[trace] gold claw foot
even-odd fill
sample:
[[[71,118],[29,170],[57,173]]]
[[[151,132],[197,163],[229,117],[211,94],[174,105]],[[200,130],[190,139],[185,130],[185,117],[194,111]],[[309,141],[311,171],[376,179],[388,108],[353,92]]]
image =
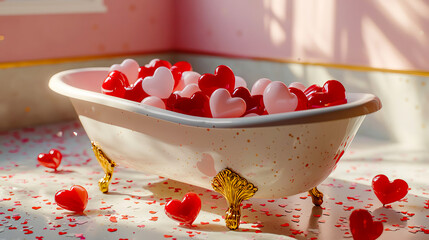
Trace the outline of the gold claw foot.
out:
[[[109,185],[112,178],[113,172],[116,165],[116,163],[107,157],[98,144],[93,141],[91,141],[92,147],[92,149],[99,163],[103,169],[105,173],[104,177],[99,180],[98,185],[99,183],[99,188],[101,192],[106,193],[108,192]]]
[[[227,202],[229,207],[226,213],[225,221],[227,227],[231,230],[235,230],[239,227],[241,215],[240,205],[242,201],[249,199],[256,193],[258,189],[251,183],[230,169],[226,168],[217,174],[213,179],[211,184],[214,190],[224,196]]]
[[[321,206],[323,202],[323,193],[318,190],[317,187],[314,187],[314,188],[309,191],[308,191],[312,198],[312,201],[315,206]]]

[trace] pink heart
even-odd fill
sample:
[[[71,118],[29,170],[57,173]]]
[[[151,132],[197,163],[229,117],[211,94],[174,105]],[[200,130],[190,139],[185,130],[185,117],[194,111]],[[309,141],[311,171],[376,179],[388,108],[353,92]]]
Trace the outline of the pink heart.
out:
[[[154,96],[149,96],[142,100],[141,104],[148,105],[159,108],[164,109],[166,109],[164,101],[158,97]]]
[[[151,96],[155,96],[159,98],[164,99],[168,98],[171,94],[173,90],[175,82],[173,76],[171,72],[168,68],[164,67],[160,67],[155,70],[155,71],[153,76],[149,76],[144,78],[142,85],[144,91]]]
[[[127,78],[130,84],[132,84],[136,81],[138,77],[139,71],[140,66],[139,65],[135,60],[131,59],[126,59],[120,64],[115,64],[111,66],[109,72],[116,70],[124,74]]]
[[[289,86],[289,88],[292,87],[296,88],[304,92],[306,88],[305,85],[301,84],[303,83],[297,82],[292,82]]]
[[[263,95],[265,89],[271,82],[271,80],[267,78],[262,78],[258,80],[254,83],[254,84],[251,90],[251,94],[252,96],[257,95]]]
[[[184,89],[187,85],[192,84],[198,84],[198,80],[201,75],[199,73],[192,71],[186,71],[182,73],[182,76],[178,84],[175,89],[175,91],[180,91]]]
[[[232,98],[228,90],[223,88],[219,88],[213,92],[210,98],[209,102],[212,115],[215,118],[230,118],[241,117],[245,113],[246,109],[246,105],[245,101],[241,98],[237,97],[236,98]]]
[[[274,81],[269,84],[265,89],[263,95],[263,101],[266,109],[269,114],[288,112],[293,111],[297,108],[298,104],[298,99],[296,95],[290,92],[287,86],[282,82],[278,81]]]
[[[245,80],[241,77],[239,76],[235,76],[235,88],[242,87],[243,87],[247,88],[247,84]]]
[[[182,97],[190,98],[194,93],[200,91],[198,84],[192,83],[193,84],[186,85],[184,89],[181,91],[176,91],[175,93],[179,94]]]
[[[211,177],[215,176],[217,172],[216,171],[214,165],[214,161],[213,157],[209,154],[207,153],[203,153],[202,155],[202,159],[196,163],[197,167],[200,172],[209,177]]]

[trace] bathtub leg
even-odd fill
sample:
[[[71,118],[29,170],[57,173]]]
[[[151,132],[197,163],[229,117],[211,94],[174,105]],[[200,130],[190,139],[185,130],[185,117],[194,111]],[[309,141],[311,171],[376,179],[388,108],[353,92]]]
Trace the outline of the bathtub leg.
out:
[[[323,193],[318,190],[317,187],[314,187],[314,188],[309,191],[308,191],[312,198],[312,201],[315,206],[321,206],[321,205],[323,202]]]
[[[99,163],[103,169],[105,173],[104,177],[99,180],[98,185],[99,183],[99,188],[101,192],[106,193],[108,192],[108,188],[113,174],[114,168],[116,164],[113,160],[109,159],[98,145],[98,144],[92,141],[91,143],[92,145],[92,149]]]
[[[214,190],[224,196],[226,200],[229,207],[226,213],[225,221],[227,227],[231,230],[235,230],[239,227],[241,215],[240,205],[242,201],[249,199],[256,193],[258,189],[251,183],[230,169],[226,168],[217,174],[213,179],[211,184]]]

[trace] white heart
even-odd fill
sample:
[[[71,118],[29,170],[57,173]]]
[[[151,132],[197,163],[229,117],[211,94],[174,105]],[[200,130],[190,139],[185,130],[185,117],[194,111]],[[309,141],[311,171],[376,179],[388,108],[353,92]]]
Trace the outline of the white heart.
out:
[[[142,85],[144,91],[151,96],[155,96],[164,99],[168,98],[171,94],[173,90],[174,86],[174,80],[173,76],[171,72],[168,68],[164,67],[160,67],[155,70],[155,71],[153,76],[149,76],[144,78]]]
[[[215,118],[230,118],[241,117],[245,113],[246,109],[246,105],[245,101],[241,98],[237,97],[232,98],[228,90],[223,88],[219,88],[213,92],[210,98],[209,102],[212,115]]]
[[[278,81],[274,81],[269,84],[265,89],[263,95],[263,101],[266,109],[269,114],[281,113],[286,112],[290,112],[295,110],[298,104],[298,99],[296,95],[292,93],[290,93],[288,87],[282,82]]]
[[[263,93],[265,89],[271,82],[271,80],[267,78],[262,78],[258,80],[257,80],[252,87],[251,92],[251,94],[252,96],[257,95],[263,95]]]
[[[139,71],[140,66],[139,65],[135,60],[131,59],[126,59],[120,64],[115,64],[111,66],[109,72],[115,70],[122,72],[127,78],[130,84],[132,84],[136,81],[138,77]]]
[[[142,100],[141,104],[147,105],[163,109],[165,109],[165,102],[164,104],[163,100],[155,96],[148,96]]]
[[[247,84],[245,80],[241,77],[239,76],[235,76],[235,88],[242,87],[243,87],[247,88]]]
[[[306,88],[305,85],[301,84],[303,83],[297,82],[291,82],[293,83],[289,84],[289,87],[293,87],[298,89],[304,92]]]
[[[182,73],[182,76],[178,84],[175,89],[176,91],[180,91],[184,89],[187,85],[192,84],[198,84],[198,80],[201,75],[199,73],[191,71],[186,71]]]
[[[194,93],[200,91],[200,89],[198,85],[193,83],[188,85],[181,91],[176,91],[175,93],[179,94],[182,97],[190,98]]]

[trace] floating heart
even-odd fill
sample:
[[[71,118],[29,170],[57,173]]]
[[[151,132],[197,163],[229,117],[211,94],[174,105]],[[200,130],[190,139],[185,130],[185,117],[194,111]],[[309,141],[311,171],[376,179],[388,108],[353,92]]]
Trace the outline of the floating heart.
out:
[[[124,97],[125,99],[137,102],[141,102],[142,100],[148,96],[148,95],[143,89],[142,85],[143,79],[141,78],[137,80],[132,86],[125,88],[125,92]]]
[[[382,174],[375,176],[372,181],[372,187],[374,192],[377,197],[381,202],[383,205],[398,201],[404,197],[405,197],[408,192],[408,185],[405,181],[401,179],[397,179],[392,182],[389,181],[388,177]]]
[[[271,80],[267,78],[262,78],[258,80],[257,80],[252,87],[251,91],[251,95],[263,95],[265,89],[271,82]]]
[[[176,63],[170,68],[170,69],[172,73],[175,83],[174,87],[176,87],[179,83],[181,80],[183,72],[192,71],[192,65],[185,61],[181,61]]]
[[[153,76],[156,69],[160,67],[165,67],[169,69],[172,67],[171,63],[168,62],[168,61],[157,59],[153,59],[150,63],[140,67],[139,72],[138,78],[144,78],[149,76]]]
[[[166,109],[165,104],[163,100],[155,96],[149,96],[147,97],[141,101],[141,104],[147,105],[163,109]]]
[[[126,59],[120,64],[115,64],[111,66],[109,71],[113,71],[116,70],[123,73],[127,78],[130,83],[134,83],[137,79],[139,74],[139,70],[140,66],[139,65],[135,60],[131,59]]]
[[[170,70],[165,67],[160,67],[155,70],[155,71],[153,76],[149,76],[145,78],[144,79],[142,83],[142,87],[145,92],[151,96],[155,96],[164,99],[168,98],[171,94],[173,90],[175,82],[174,81],[173,76]]]
[[[55,195],[55,201],[57,205],[67,210],[72,211],[79,213],[83,212],[85,209],[87,205],[88,199],[88,194],[85,188],[79,185],[75,185],[70,188],[70,190],[62,190],[58,191]]]
[[[173,111],[194,116],[205,117],[212,117],[210,109],[209,100],[208,96],[203,93],[200,91],[195,93],[189,98],[184,98],[174,92],[167,100],[167,109]]]
[[[274,81],[269,84],[265,89],[263,95],[263,101],[266,109],[269,114],[288,112],[293,111],[297,108],[298,104],[298,99],[296,95],[290,92],[287,86],[282,82],[278,81]]]
[[[38,155],[38,161],[41,165],[46,167],[49,168],[55,169],[56,172],[57,170],[57,169],[61,162],[62,156],[61,152],[59,150],[55,149],[51,149],[46,155],[46,153],[42,153]]]
[[[191,225],[197,217],[201,209],[201,202],[200,198],[197,193],[190,192],[185,195],[182,201],[174,199],[168,202],[165,206],[165,212],[168,217],[175,220],[186,224]]]
[[[181,97],[185,97],[189,98],[190,97],[195,93],[199,91],[201,91],[200,90],[197,84],[193,83],[192,84],[186,85],[186,87],[181,91],[176,91],[175,93],[179,94]]]
[[[374,240],[378,238],[382,234],[383,230],[383,226],[382,222],[378,221],[373,221],[372,215],[366,210],[362,209],[357,209],[352,212],[350,216],[349,221],[350,230],[352,234],[354,240]]]
[[[231,97],[231,96],[228,90],[222,88],[215,90],[212,94],[210,98],[210,107],[213,118],[233,118],[242,116],[246,110],[246,102],[242,98],[236,97]]]
[[[116,70],[115,70],[111,72],[110,71],[107,78],[103,81],[102,88],[102,93],[112,96],[123,98],[125,95],[125,87],[128,87],[129,85],[128,81],[125,75],[122,73]]]
[[[233,92],[235,85],[235,76],[231,69],[225,65],[221,65],[216,68],[214,75],[212,74],[207,73],[202,75],[199,79],[198,83],[199,87],[203,93],[210,97],[212,93],[216,90],[220,88],[223,88],[227,90],[231,93]]]

